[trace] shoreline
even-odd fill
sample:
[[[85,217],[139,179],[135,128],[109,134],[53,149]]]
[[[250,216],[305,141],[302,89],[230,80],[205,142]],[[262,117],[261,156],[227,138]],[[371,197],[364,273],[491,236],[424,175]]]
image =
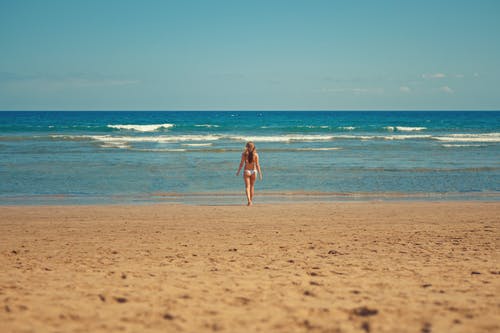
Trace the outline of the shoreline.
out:
[[[0,207],[9,206],[43,206],[60,205],[64,206],[97,205],[141,205],[174,204],[201,206],[212,205],[220,206],[246,204],[244,192],[198,192],[190,193],[168,192],[157,192],[145,194],[125,195],[81,196],[64,194],[9,196],[0,197]],[[287,191],[279,192],[257,191],[255,204],[279,204],[288,203],[292,204],[313,203],[360,202],[380,201],[385,202],[474,202],[500,202],[500,192],[491,191],[487,192],[469,192],[465,193],[459,192],[440,193],[418,192],[409,193],[401,192],[329,192],[307,191]]]
[[[169,204],[139,205],[39,206],[1,206],[0,212],[0,321],[5,330],[13,333],[26,331],[105,332],[114,331],[177,332],[370,332],[491,332],[499,329],[497,292],[500,287],[500,273],[498,245],[500,202],[394,202],[372,201],[368,202],[351,202],[255,205],[250,209],[244,206],[196,206]]]

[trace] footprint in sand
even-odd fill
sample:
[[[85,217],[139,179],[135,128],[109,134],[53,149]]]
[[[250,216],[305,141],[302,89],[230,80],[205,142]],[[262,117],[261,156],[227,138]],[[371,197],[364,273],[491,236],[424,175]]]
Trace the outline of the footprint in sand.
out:
[[[165,313],[163,316],[164,319],[167,320],[173,320],[174,318],[174,316],[173,315],[169,313]]]
[[[119,303],[126,303],[128,300],[126,298],[122,297],[114,297],[115,301]]]
[[[352,310],[352,313],[355,315],[363,317],[373,316],[379,313],[377,309],[371,309],[367,307],[363,306]]]

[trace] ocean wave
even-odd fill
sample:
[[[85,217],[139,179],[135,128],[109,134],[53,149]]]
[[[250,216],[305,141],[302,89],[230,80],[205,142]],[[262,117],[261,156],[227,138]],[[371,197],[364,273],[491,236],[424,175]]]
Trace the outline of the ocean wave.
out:
[[[283,131],[298,132],[306,132],[304,133],[313,132],[314,130],[318,130],[322,132],[325,130],[331,129],[333,127],[326,125],[265,125],[258,128],[263,129],[270,129]]]
[[[106,142],[102,144],[101,145],[102,148],[115,148],[126,149],[130,149],[131,147],[128,143],[120,142],[115,142],[109,141],[111,142]]]
[[[343,127],[338,127],[338,129],[352,131],[350,130],[354,130],[357,128],[353,126],[341,126]]]
[[[316,148],[297,148],[293,150],[298,151],[329,151],[338,150],[342,150],[342,148],[338,147],[318,147]]]
[[[364,141],[375,140],[400,140],[423,139],[431,138],[431,135],[401,135],[379,136],[347,135],[297,135],[289,134],[285,135],[263,136],[246,136],[214,134],[208,135],[172,135],[150,136],[124,136],[102,135],[52,135],[49,137],[53,139],[74,141],[91,140],[110,143],[135,143],[139,142],[150,143],[184,143],[188,145],[196,146],[209,145],[211,141],[223,140],[247,142],[249,141],[258,142],[278,143],[303,142],[321,142],[339,140],[360,140]]]
[[[94,140],[106,142],[140,142],[163,143],[172,143],[190,141],[211,141],[218,140],[222,137],[218,135],[188,135],[166,136],[122,136],[100,135],[89,135],[73,136],[55,135],[51,137],[57,137],[70,140],[80,140],[85,139],[90,140]]]
[[[428,129],[425,127],[416,127],[398,126],[387,126],[383,128],[389,131],[400,131],[404,132],[413,131],[422,131]]]
[[[452,173],[471,172],[484,172],[499,171],[500,167],[489,166],[477,167],[450,168],[430,167],[407,167],[403,166],[399,167],[377,167],[364,166],[360,167],[352,167],[346,168],[341,171],[358,172],[374,172],[385,173],[389,172],[394,173],[434,173],[436,172],[445,173],[454,172]]]
[[[280,142],[303,141],[324,141],[333,140],[336,136],[328,135],[279,135],[277,136],[227,136],[227,139],[231,140],[249,142],[247,141],[260,142]]]
[[[73,141],[97,141],[104,148],[130,148],[130,143],[173,143],[184,142],[211,141],[218,140],[221,136],[209,135],[190,135],[168,136],[122,136],[100,135],[52,135],[50,138],[55,139]]]
[[[100,147],[107,148],[117,148],[126,149],[137,152],[153,152],[162,153],[181,152],[206,153],[220,153],[237,152],[241,152],[241,149],[229,148],[216,148],[208,147],[204,149],[175,148],[140,148],[132,147],[128,145],[103,145]],[[259,149],[260,152],[272,153],[281,152],[303,152],[326,151],[334,151],[343,150],[343,148],[335,147],[326,147],[322,148],[318,147],[319,148],[299,148],[287,149],[283,148],[279,149],[269,149],[267,148]]]
[[[198,127],[212,128],[216,128],[220,127],[219,125],[205,124],[198,124],[193,126]]]
[[[210,143],[191,143],[189,144],[182,144],[182,146],[197,147],[211,146],[214,144]]]
[[[442,136],[434,137],[435,140],[449,142],[500,142],[500,133],[483,133],[481,134],[450,134],[446,136]]]
[[[134,147],[127,143],[116,141],[108,141],[100,144],[100,148],[116,148],[129,150],[137,152],[154,152],[161,153],[184,152],[207,153],[218,153],[237,152],[241,152],[241,149],[233,148],[214,148],[210,146],[201,146],[201,149],[189,149],[198,146],[188,146],[184,144],[182,146],[187,148],[148,148]],[[259,149],[260,152],[264,152],[268,153],[275,152],[301,152],[328,151],[332,151],[343,150],[343,148],[337,147],[305,147],[303,148],[265,148]]]
[[[185,152],[189,151],[187,149],[179,148],[145,148],[147,149],[139,148],[131,148],[130,150],[134,151],[145,152]],[[129,148],[131,147],[127,147],[125,148]]]
[[[245,142],[251,141],[255,142],[278,143],[311,142],[322,142],[342,140],[355,140],[366,141],[385,140],[389,141],[398,140],[434,140],[451,143],[456,142],[485,143],[500,142],[500,133],[487,133],[485,134],[450,134],[446,136],[436,136],[420,134],[369,135],[349,135],[345,134],[329,135],[322,135],[318,134],[304,135],[293,134],[261,136],[253,136],[222,134],[214,134],[198,135],[194,134],[176,135],[136,136],[93,135],[52,135],[47,138],[54,140],[83,141],[88,140],[100,142],[118,146],[122,144],[141,143],[181,143],[187,146],[210,146],[212,142],[221,140]],[[6,141],[20,139],[9,137]],[[42,140],[48,137],[40,137]],[[38,139],[33,137],[30,139]]]
[[[31,140],[35,139],[36,140],[43,137],[41,136],[6,136],[0,135],[0,142],[4,141],[6,142],[25,141]],[[47,138],[48,137],[44,137],[42,138]]]
[[[322,129],[326,129],[330,128],[330,126],[324,125],[301,125],[299,126],[295,126],[298,128],[302,128],[315,129],[319,128]]]
[[[391,136],[384,136],[380,137],[383,138],[385,140],[398,140],[417,139],[425,139],[432,138],[432,136],[430,135],[393,135]]]
[[[471,147],[485,147],[488,145],[482,144],[443,144],[442,147],[447,148],[454,148]]]
[[[289,135],[267,136],[228,136],[227,139],[241,141],[268,142],[316,142],[340,140],[360,140],[364,141],[373,140],[398,140],[421,139],[431,138],[431,135],[397,135],[385,136],[363,135],[295,135],[287,134]]]
[[[107,125],[108,128],[110,128],[122,130],[129,130],[141,132],[152,132],[157,131],[161,129],[166,129],[174,127],[174,124],[164,123],[166,124],[155,124],[145,125],[129,124],[125,125],[121,124],[111,125]]]
[[[57,135],[43,136],[35,136],[31,139],[42,140],[49,138],[50,140],[75,141],[87,141],[92,140],[93,137],[97,137],[98,136],[90,135],[71,135],[55,134]],[[101,136],[99,137],[103,137],[105,136]]]

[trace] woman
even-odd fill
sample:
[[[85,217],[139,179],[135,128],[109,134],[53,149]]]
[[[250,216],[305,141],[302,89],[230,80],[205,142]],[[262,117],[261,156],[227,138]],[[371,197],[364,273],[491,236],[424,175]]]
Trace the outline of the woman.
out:
[[[236,174],[238,176],[244,164],[243,178],[245,183],[247,201],[248,199],[248,206],[251,206],[254,194],[254,184],[258,172],[261,182],[262,180],[262,174],[259,162],[259,157],[256,151],[255,146],[253,142],[247,142],[245,151],[242,153],[241,160],[238,170]]]

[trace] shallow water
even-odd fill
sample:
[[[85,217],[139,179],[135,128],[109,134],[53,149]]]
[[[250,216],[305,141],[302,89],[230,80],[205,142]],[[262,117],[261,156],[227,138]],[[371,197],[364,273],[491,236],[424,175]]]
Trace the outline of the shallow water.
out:
[[[161,201],[190,203],[240,203],[243,183],[235,174],[246,140],[253,140],[257,146],[265,181],[257,183],[258,201],[305,201],[313,198],[322,200],[399,199],[486,199],[497,200],[500,196],[500,112],[226,112],[0,112],[0,201],[4,204],[69,203],[121,203]]]

